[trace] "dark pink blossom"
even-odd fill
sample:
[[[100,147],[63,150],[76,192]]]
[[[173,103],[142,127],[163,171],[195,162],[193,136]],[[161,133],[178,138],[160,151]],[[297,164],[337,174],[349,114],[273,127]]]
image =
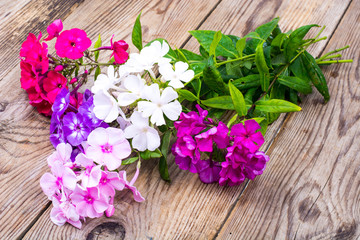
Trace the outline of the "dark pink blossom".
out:
[[[210,159],[208,159],[206,160],[197,161],[199,162],[196,164],[197,173],[198,171],[199,178],[202,182],[208,184],[216,182],[218,182],[220,178],[220,172],[222,168],[220,163],[214,161]]]
[[[206,123],[204,122],[206,117],[209,111],[203,110],[199,105],[195,106],[197,107],[199,114],[194,111],[192,111],[188,113],[187,114],[182,112],[180,115],[179,121],[174,122],[174,125],[177,130],[177,137],[181,137],[185,135],[195,135],[199,133],[207,127]]]
[[[61,74],[55,71],[49,71],[46,78],[44,79],[43,83],[43,87],[46,93],[46,95],[50,103],[54,103],[57,95],[60,93],[63,88],[68,88],[66,84],[67,84],[67,79]]]
[[[59,56],[63,58],[76,59],[83,57],[83,52],[87,50],[91,45],[91,41],[87,36],[86,32],[83,30],[75,28],[72,29],[63,31],[59,36],[57,39],[55,46],[56,52]]]
[[[20,81],[21,83],[21,88],[25,89],[25,90],[36,86],[37,84],[37,75],[32,65],[22,60],[20,63],[21,75]]]
[[[128,52],[127,51],[129,46],[128,45],[124,40],[120,40],[116,42],[113,43],[113,38],[112,36],[110,43],[111,41],[111,48],[113,51],[113,52],[110,57],[114,56],[115,62],[117,64],[122,64],[126,62],[129,56]]]
[[[47,31],[49,36],[43,40],[48,41],[49,41],[56,37],[58,37],[60,33],[63,29],[63,24],[61,20],[62,19],[57,19],[47,27]]]
[[[256,121],[251,119],[252,120],[247,120],[245,121],[245,125],[241,123],[234,125],[231,130],[231,136],[235,136],[235,142],[239,142],[246,147],[253,153],[257,151],[264,142],[264,138],[261,132],[257,131],[261,128],[260,126]]]
[[[207,131],[200,134],[196,136],[195,137],[197,144],[198,149],[203,152],[212,152],[213,150],[213,143],[216,143],[217,147],[221,149],[227,147],[229,143],[228,130],[227,126],[223,123],[220,121],[218,125],[218,126],[213,127]]]

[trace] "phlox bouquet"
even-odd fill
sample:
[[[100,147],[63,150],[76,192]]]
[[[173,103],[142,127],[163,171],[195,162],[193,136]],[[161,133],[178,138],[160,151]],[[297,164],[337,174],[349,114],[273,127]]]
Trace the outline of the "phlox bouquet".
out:
[[[84,30],[75,28],[64,31],[61,20],[56,20],[47,27],[48,36],[43,39],[41,33],[37,36],[31,33],[23,43],[20,52],[21,86],[28,94],[29,102],[40,113],[51,117],[50,140],[56,150],[46,159],[50,170],[41,177],[40,184],[43,191],[53,203],[50,217],[55,224],[62,225],[67,222],[80,229],[86,217],[93,218],[104,216],[111,217],[115,212],[114,203],[116,190],[130,189],[136,202],[141,202],[145,200],[134,185],[140,173],[141,161],[151,159],[159,159],[159,174],[165,181],[170,181],[167,162],[170,151],[174,155],[175,163],[182,169],[198,174],[201,182],[232,186],[238,185],[263,173],[269,158],[260,148],[264,142],[264,135],[268,126],[284,112],[294,112],[302,110],[298,105],[302,95],[311,93],[313,86],[322,94],[326,102],[330,98],[325,78],[319,66],[332,63],[351,62],[351,60],[334,60],[342,55],[336,54],[349,46],[335,50],[315,59],[306,49],[313,44],[326,38],[319,37],[324,28],[313,38],[303,39],[310,29],[319,26],[309,25],[285,33],[280,30],[277,17],[243,37],[223,34],[219,31],[196,30],[189,33],[199,41],[199,54],[183,49],[172,49],[165,39],[155,39],[143,46],[141,27],[139,14],[133,29],[132,42],[138,51],[130,53],[128,44],[122,40],[116,41],[113,36],[108,44],[103,44],[100,35],[94,45]],[[123,165],[136,164],[136,172],[129,182]],[[47,44],[51,41],[55,42],[55,52],[50,54]]]

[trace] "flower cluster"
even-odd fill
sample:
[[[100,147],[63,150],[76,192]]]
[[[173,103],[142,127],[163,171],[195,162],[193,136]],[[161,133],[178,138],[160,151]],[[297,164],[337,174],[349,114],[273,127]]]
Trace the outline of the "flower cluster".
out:
[[[106,128],[98,128],[91,132],[87,141],[83,142],[84,152],[77,154],[76,158],[72,160],[73,149],[71,145],[67,143],[62,143],[58,144],[54,153],[49,156],[47,161],[52,173],[45,173],[40,180],[40,185],[44,192],[53,203],[53,207],[50,214],[51,220],[56,224],[60,226],[67,222],[80,229],[82,225],[81,220],[85,220],[86,217],[93,218],[105,215],[110,218],[114,213],[114,204],[115,190],[129,189],[133,192],[135,201],[139,202],[144,201],[144,199],[134,185],[139,173],[139,167],[130,183],[126,180],[126,171],[117,172],[113,170],[120,164],[122,159],[128,156],[131,152],[130,144],[124,137],[123,132],[118,129]]]
[[[177,130],[177,139],[175,143],[172,147],[172,152],[175,157],[175,161],[181,170],[188,170],[194,173],[198,173],[201,181],[207,183],[219,182],[220,185],[227,185],[231,186],[241,184],[246,178],[253,179],[258,175],[262,174],[269,157],[262,152],[258,150],[264,142],[262,134],[257,131],[261,128],[255,120],[247,120],[243,123],[239,123],[232,126],[230,133],[227,126],[222,122],[217,123],[212,119],[207,117],[208,111],[204,110],[197,106],[198,112],[192,111],[188,113],[181,113],[180,120],[175,122],[174,125]]]
[[[154,41],[150,45],[145,47],[138,53],[134,53],[130,54],[128,61],[120,67],[117,74],[110,65],[107,75],[103,74],[99,75],[97,80],[91,90],[94,95],[94,113],[96,117],[108,123],[117,120],[125,133],[125,137],[132,140],[132,147],[141,152],[146,150],[153,151],[157,149],[160,145],[160,137],[156,126],[161,126],[166,124],[166,119],[173,121],[177,120],[182,110],[181,105],[177,99],[178,95],[175,89],[184,87],[183,82],[189,82],[194,76],[193,70],[189,70],[188,64],[180,61],[175,63],[174,65],[170,63],[171,60],[165,56],[169,51],[169,47],[166,42]],[[154,73],[155,65],[159,66],[160,77],[156,77]]]

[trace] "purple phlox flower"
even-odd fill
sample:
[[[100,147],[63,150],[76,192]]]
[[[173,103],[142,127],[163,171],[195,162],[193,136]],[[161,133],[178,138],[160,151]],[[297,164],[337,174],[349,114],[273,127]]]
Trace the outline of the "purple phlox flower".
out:
[[[70,93],[68,89],[65,88],[64,87],[56,97],[53,105],[52,108],[53,111],[52,118],[56,117],[58,120],[62,116],[67,109],[69,105],[70,101]]]
[[[54,147],[56,147],[61,143],[66,143],[66,139],[63,133],[62,128],[58,128],[60,129],[57,129],[56,133],[51,134],[49,140],[50,138],[50,141]]]
[[[94,109],[93,101],[93,97],[91,96],[79,107],[78,111],[82,116],[85,121],[90,124],[89,127],[91,127],[93,129],[99,126],[103,123],[103,121],[97,118],[94,113],[93,109]],[[106,124],[105,122],[106,126],[109,126]]]
[[[175,144],[175,152],[179,155],[183,157],[189,157],[192,159],[193,159],[195,152],[197,146],[195,141],[192,136],[186,135],[182,137],[180,137],[178,138]]]
[[[82,116],[82,115],[78,113],[76,114],[72,112],[68,112],[63,118],[63,125],[64,123],[63,130],[66,138],[71,145],[76,146],[80,144],[87,139],[88,135],[90,134],[91,130],[88,126],[89,125],[86,121]]]
[[[256,151],[258,152],[248,154],[248,160],[246,165],[244,169],[244,173],[247,178],[252,180],[257,176],[262,174],[265,169],[266,163],[267,162],[269,161],[269,156],[265,155],[265,153],[260,151]]]
[[[52,198],[53,207],[50,213],[50,218],[55,225],[61,226],[65,224],[67,222],[79,229],[80,229],[82,225],[81,223],[79,214],[77,213],[75,205],[68,199],[64,200],[66,201],[61,201],[55,197]]]
[[[87,188],[94,187],[98,186],[99,183],[102,175],[101,166],[99,165],[94,164],[94,161],[82,153],[81,153],[76,157],[75,162],[75,164],[84,168],[84,172],[83,170],[80,179],[81,177],[81,183],[82,187]]]
[[[64,166],[61,162],[58,161],[53,164],[51,168],[52,174],[48,173],[46,173],[41,177],[40,182],[41,187],[43,191],[48,197],[51,200],[54,195],[61,192],[59,191],[64,187],[69,189],[72,190],[75,188],[77,180],[76,177],[75,173],[69,168]]]
[[[261,128],[260,125],[254,120],[253,119],[245,121],[245,126],[241,123],[234,125],[231,130],[231,136],[235,136],[235,142],[239,142],[246,147],[253,153],[257,151],[264,142],[264,138],[260,131],[256,131]]]
[[[200,180],[204,183],[208,184],[213,183],[219,181],[220,177],[220,172],[222,168],[221,167],[220,163],[216,162],[211,159],[207,159],[209,160],[200,160],[196,165],[196,167]]]
[[[213,127],[207,131],[200,134],[196,136],[195,137],[197,145],[200,151],[207,152],[212,152],[213,150],[213,142],[215,142],[216,143],[218,148],[222,149],[227,147],[229,143],[228,130],[227,126],[224,123],[220,122],[218,126]]]
[[[174,122],[174,125],[177,130],[177,137],[181,137],[185,135],[195,135],[199,133],[207,127],[207,126],[204,121],[208,113],[207,111],[202,109],[198,104],[197,106],[196,106],[200,114],[199,114],[194,111],[192,111],[188,113],[187,114],[182,112],[180,115],[179,121]]]
[[[103,215],[104,211],[108,209],[109,205],[108,201],[103,195],[99,194],[99,191],[97,187],[87,188],[83,188],[79,185],[76,185],[76,187],[72,194],[71,193],[70,197],[72,201],[75,205],[76,206],[76,210],[79,214],[80,216],[84,217],[88,217],[92,218],[99,217]]]
[[[70,144],[61,143],[57,145],[56,150],[56,151],[51,154],[47,159],[48,165],[51,169],[56,162],[60,162],[63,165],[70,167],[72,167],[72,163],[70,159],[71,159],[72,147]]]
[[[174,145],[173,143],[172,150],[171,148],[172,153],[175,157],[175,162],[179,167],[180,169],[184,170],[188,170],[193,173],[197,173],[197,170],[195,166],[192,162],[192,158],[191,158],[187,156],[180,155],[176,152],[180,152],[177,148],[176,142]]]
[[[145,200],[142,196],[141,194],[133,184],[134,184],[137,179],[137,178],[139,174],[139,169],[137,166],[136,172],[134,176],[130,182],[129,183],[126,179],[126,171],[121,171],[119,172],[120,180],[124,183],[125,187],[131,190],[134,196],[134,200],[138,202],[141,202]]]

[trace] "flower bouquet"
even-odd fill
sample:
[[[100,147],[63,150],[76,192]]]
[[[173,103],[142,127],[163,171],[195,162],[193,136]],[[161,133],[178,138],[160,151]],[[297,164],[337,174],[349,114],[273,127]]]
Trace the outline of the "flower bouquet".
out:
[[[170,150],[175,157],[175,163],[182,169],[198,174],[203,183],[218,183],[223,186],[239,185],[246,179],[252,180],[263,172],[270,157],[259,150],[263,143],[267,126],[276,120],[281,113],[300,111],[301,95],[312,93],[312,85],[321,93],[326,103],[330,98],[325,78],[319,66],[332,63],[351,62],[351,60],[333,60],[342,56],[338,53],[348,47],[337,49],[316,59],[305,50],[313,44],[324,39],[319,37],[324,28],[313,38],[303,39],[310,30],[318,25],[308,25],[285,33],[280,30],[277,17],[243,37],[223,34],[219,31],[196,30],[189,33],[200,43],[199,54],[185,49],[172,49],[164,38],[155,39],[143,45],[139,14],[133,29],[132,41],[138,52],[128,53],[128,44],[122,40],[115,41],[113,36],[108,44],[103,44],[100,35],[94,45],[82,29],[63,30],[62,20],[56,20],[46,28],[49,35],[45,39],[30,33],[20,49],[21,86],[28,94],[30,104],[40,113],[51,117],[50,140],[56,150],[46,159],[51,171],[42,176],[40,184],[44,192],[53,203],[50,217],[55,224],[62,225],[67,222],[78,228],[82,226],[82,222],[87,217],[93,218],[105,215],[110,218],[114,213],[114,200],[116,190],[130,189],[134,196],[134,200],[140,202],[145,200],[134,185],[140,172],[141,161],[149,159],[159,159],[159,174],[165,181],[170,181],[167,163]],[[136,164],[136,174],[128,181],[123,165]],[[55,39],[55,54],[49,54],[47,42]]]

